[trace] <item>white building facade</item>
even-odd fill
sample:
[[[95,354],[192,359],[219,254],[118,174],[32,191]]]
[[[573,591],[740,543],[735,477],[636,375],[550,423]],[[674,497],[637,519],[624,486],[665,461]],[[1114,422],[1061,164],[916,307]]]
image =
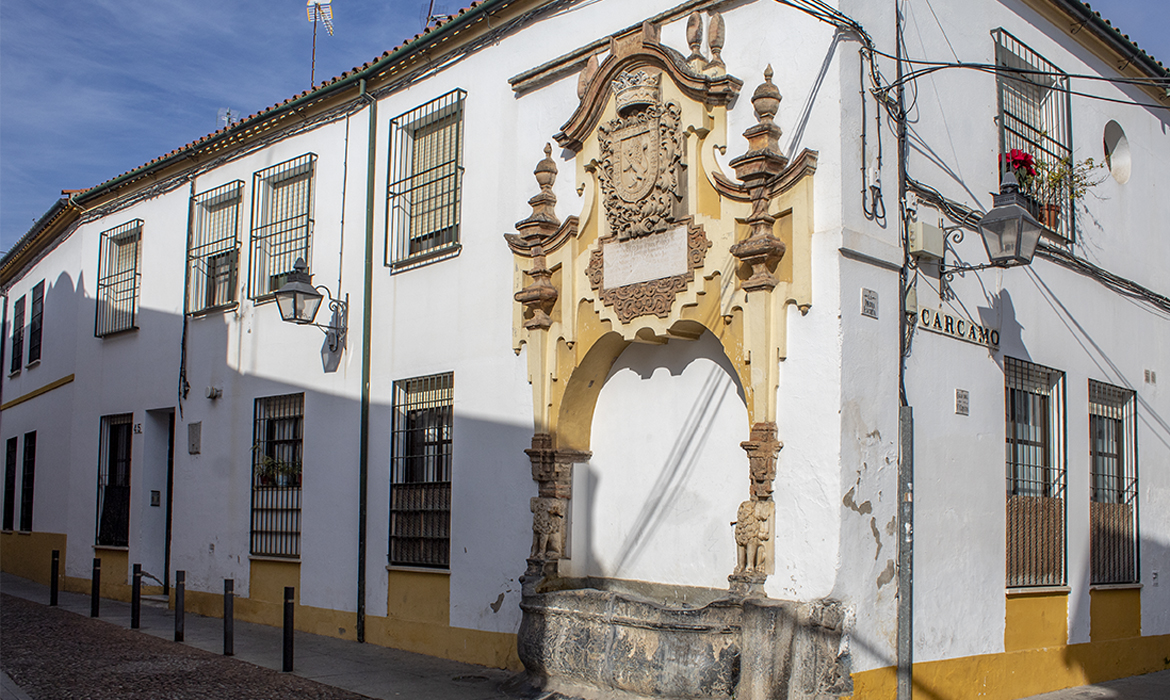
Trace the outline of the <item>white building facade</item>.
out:
[[[183,570],[189,611],[218,616],[224,579],[234,580],[238,618],[279,625],[283,587],[296,587],[298,629],[516,670],[547,689],[671,697],[895,697],[900,666],[919,694],[1008,698],[1164,668],[1170,641],[1170,473],[1170,405],[1157,391],[1170,343],[1170,303],[1157,271],[1170,207],[1157,188],[1169,175],[1167,72],[1076,1],[980,2],[935,20],[924,2],[881,7],[866,3],[485,1],[354,71],[53,206],[0,264],[5,303],[0,435],[5,447],[3,570],[47,582],[51,550],[60,551],[64,588],[88,592],[94,558],[101,558],[103,595],[128,599],[131,565],[142,564],[149,592],[169,593]],[[977,225],[1012,165],[1045,232],[1030,265],[989,268]],[[324,297],[312,328],[283,321],[275,299],[301,258]]]

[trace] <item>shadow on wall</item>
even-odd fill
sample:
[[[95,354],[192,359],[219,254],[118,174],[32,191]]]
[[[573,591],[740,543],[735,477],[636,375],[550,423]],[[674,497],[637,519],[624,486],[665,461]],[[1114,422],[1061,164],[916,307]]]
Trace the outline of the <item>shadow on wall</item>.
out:
[[[151,460],[140,446],[170,428],[166,421],[148,420],[148,411],[174,411],[173,527],[170,574],[149,565],[152,574],[173,581],[175,569],[187,570],[187,591],[219,594],[225,578],[237,578],[237,594],[248,597],[254,482],[258,481],[254,399],[303,392],[303,470],[299,475],[303,509],[296,547],[308,555],[301,562],[302,579],[312,602],[348,616],[346,637],[351,635],[357,578],[358,434],[360,403],[347,397],[357,382],[354,369],[332,359],[321,368],[330,375],[307,381],[269,378],[240,367],[314,366],[314,344],[320,339],[323,352],[340,359],[346,345],[331,353],[319,330],[281,325],[275,303],[253,308],[240,323],[231,323],[232,310],[190,318],[137,305],[132,329],[97,339],[93,330],[98,301],[68,274],[62,272],[45,292],[45,356],[38,368],[4,384],[12,400],[72,372],[74,397],[88,397],[81,418],[44,415],[35,398],[11,409],[34,429],[49,431],[49,420],[69,431],[75,428],[68,459],[37,461],[36,530],[70,530],[62,571],[77,582],[89,578],[90,545],[96,540],[102,416],[132,412],[144,435],[134,434],[128,479],[135,485],[152,470],[166,470],[165,460]],[[519,584],[532,529],[527,500],[537,492],[524,451],[532,435],[531,423],[517,425],[456,415],[454,419],[455,470],[452,490],[453,521],[465,523],[451,542],[452,578],[461,588],[442,611],[426,611],[440,628],[459,604],[462,627],[484,619],[480,629],[512,632],[518,618]],[[394,407],[374,401],[370,414],[368,606],[377,610],[385,606],[389,523],[390,439]],[[130,548],[127,564],[164,559],[146,533],[136,534],[151,515],[167,505],[165,490],[157,506],[151,500],[153,486],[126,489]],[[114,597],[128,597],[128,573],[120,565],[103,571],[103,587]],[[201,443],[189,454],[188,425],[202,423]],[[460,543],[459,533],[496,533]],[[338,625],[315,632],[338,636]],[[222,392],[215,399],[206,396],[208,387]],[[272,324],[275,332],[264,338],[262,329]],[[501,630],[501,610],[511,621]],[[181,368],[190,388],[181,390]],[[356,517],[335,517],[350,508]],[[48,561],[48,552],[28,555]],[[442,648],[417,649],[443,655]],[[453,380],[458,400],[460,375]],[[489,658],[476,658],[477,663],[497,663]]]
[[[599,396],[593,420],[593,459],[577,466],[571,556],[583,558],[574,569],[593,576],[656,580],[670,583],[723,586],[734,565],[735,540],[729,521],[735,520],[737,504],[749,496],[747,458],[739,444],[750,436],[743,390],[733,369],[713,335],[706,333],[696,341],[673,340],[665,347],[631,344],[614,363]],[[693,578],[716,562],[720,568],[709,581]]]

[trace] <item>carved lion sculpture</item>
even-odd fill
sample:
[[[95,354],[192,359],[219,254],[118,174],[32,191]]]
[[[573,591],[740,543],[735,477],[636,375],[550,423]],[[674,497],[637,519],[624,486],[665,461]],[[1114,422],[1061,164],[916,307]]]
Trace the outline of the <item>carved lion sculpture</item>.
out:
[[[737,573],[749,572],[766,573],[767,561],[767,551],[765,543],[771,539],[771,524],[775,506],[772,501],[762,501],[748,500],[740,504],[737,514],[737,519],[733,524],[735,528],[735,538],[737,545]]]
[[[563,527],[566,509],[566,503],[563,499],[542,497],[533,497],[530,501],[530,508],[533,515],[533,541],[531,557],[535,559],[552,559],[559,558],[561,553],[560,545],[563,534]]]

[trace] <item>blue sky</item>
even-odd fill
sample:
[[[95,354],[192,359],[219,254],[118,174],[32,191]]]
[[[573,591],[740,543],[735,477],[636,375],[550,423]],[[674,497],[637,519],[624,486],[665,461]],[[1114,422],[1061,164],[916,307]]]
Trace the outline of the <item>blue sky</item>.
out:
[[[0,5],[0,252],[14,244],[65,190],[92,187],[215,130],[221,107],[247,116],[309,88],[312,25],[306,19],[303,0],[1,0]],[[333,0],[335,36],[318,31],[316,78],[330,78],[373,58],[421,30],[428,0]],[[1170,3],[1160,0],[1099,0],[1090,4],[1157,58],[1170,62]],[[435,0],[435,13],[457,11],[471,0]]]

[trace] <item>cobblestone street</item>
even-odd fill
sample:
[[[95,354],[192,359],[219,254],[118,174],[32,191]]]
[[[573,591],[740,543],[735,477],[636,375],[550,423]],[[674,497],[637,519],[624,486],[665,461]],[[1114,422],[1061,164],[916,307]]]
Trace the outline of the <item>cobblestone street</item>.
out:
[[[356,700],[366,697],[288,674],[281,673],[146,634],[125,630],[108,623],[24,600],[5,594],[0,602],[0,626],[2,630],[0,658],[4,671],[34,700],[57,698],[84,700],[146,699],[157,700],[202,700],[212,698],[262,699],[285,698],[324,700]]]

